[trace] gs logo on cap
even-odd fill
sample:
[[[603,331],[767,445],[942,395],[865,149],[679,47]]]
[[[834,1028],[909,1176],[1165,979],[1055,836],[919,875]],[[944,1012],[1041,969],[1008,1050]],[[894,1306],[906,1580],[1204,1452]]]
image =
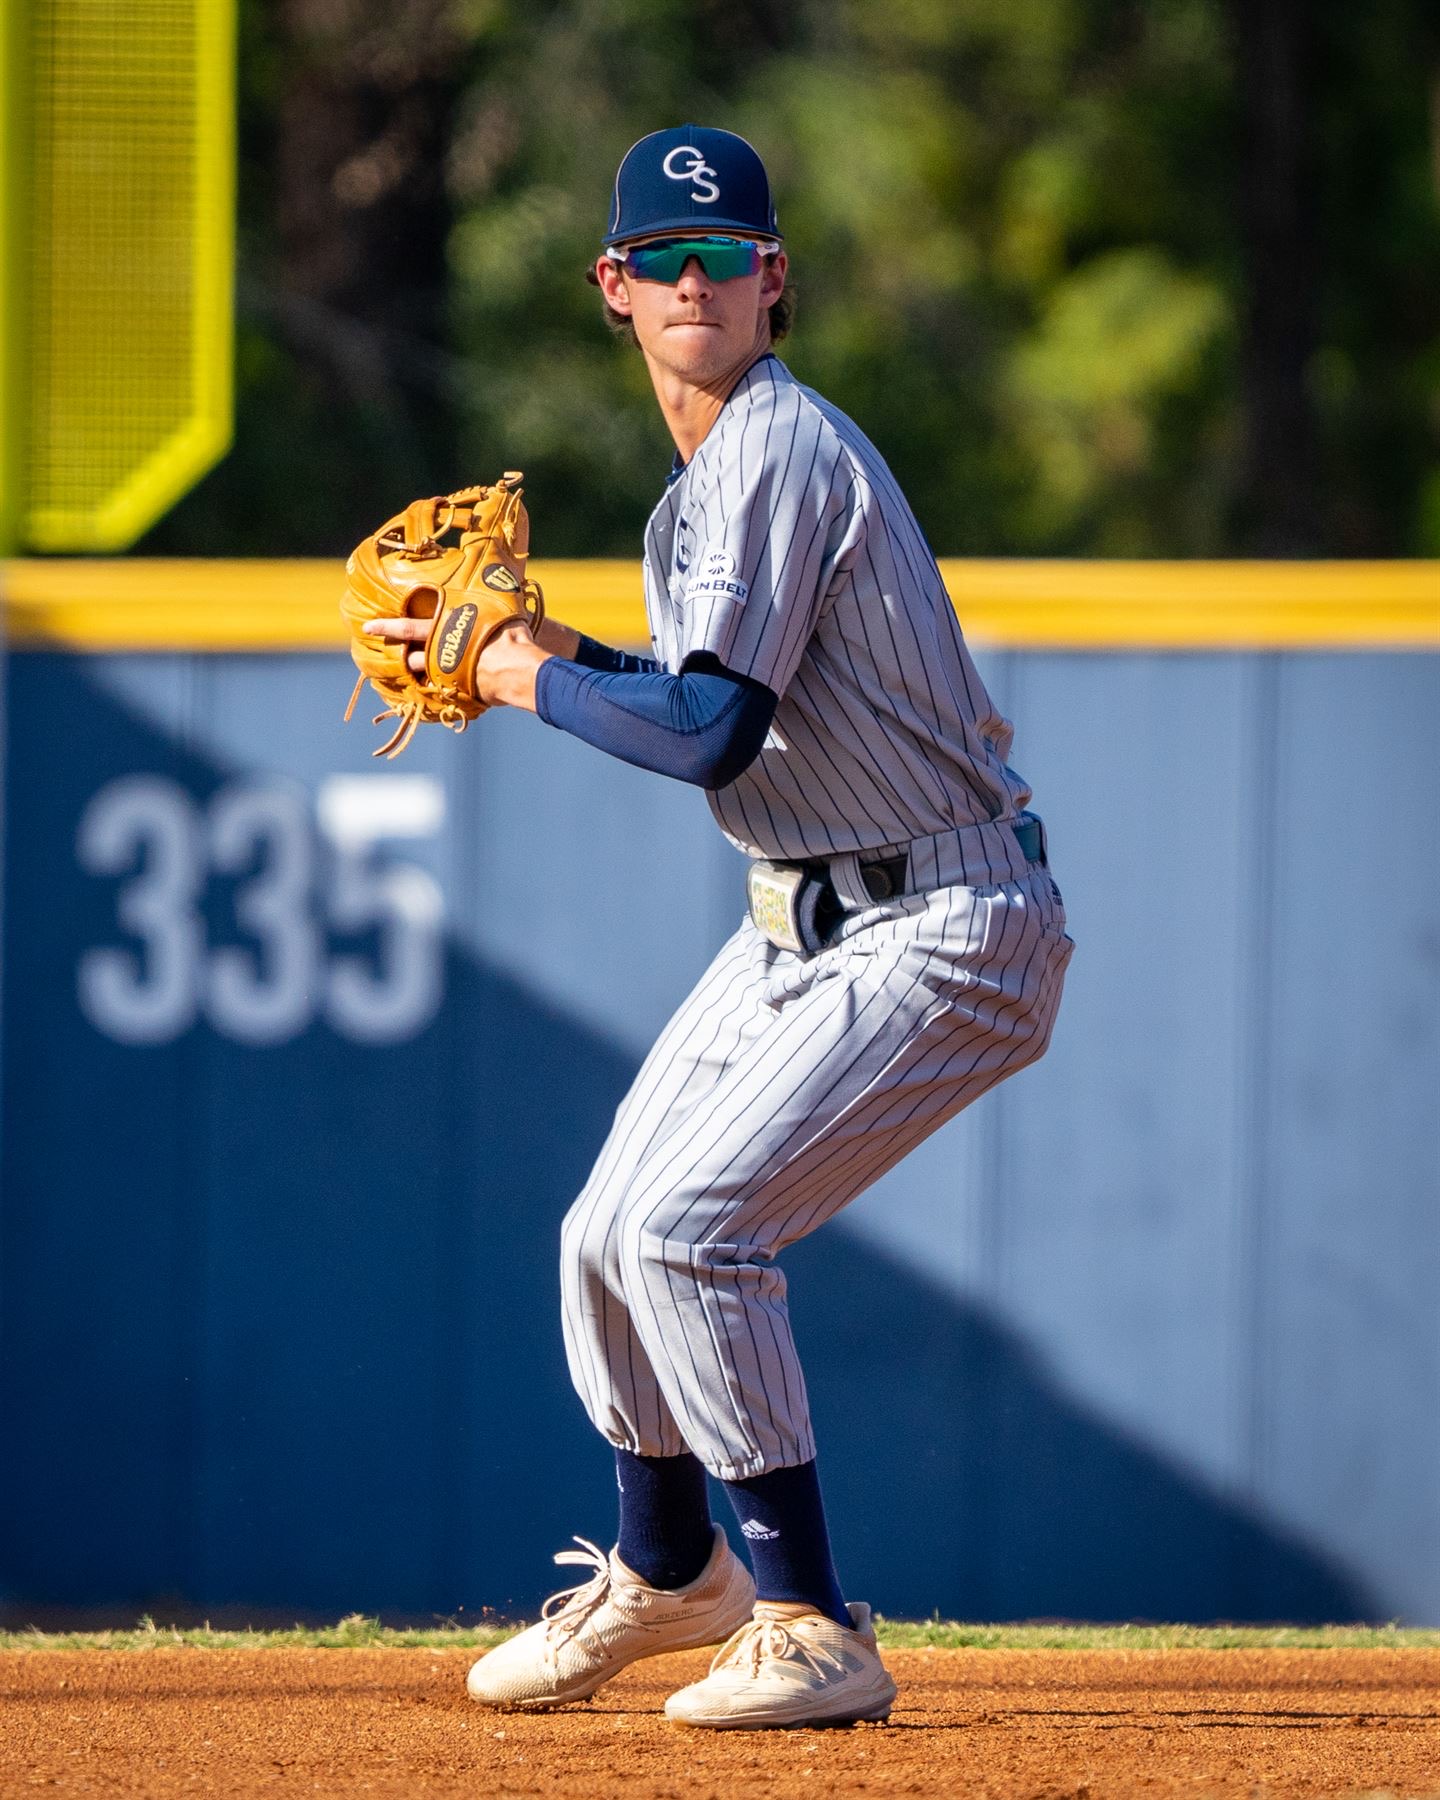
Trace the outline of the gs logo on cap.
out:
[[[765,167],[753,146],[732,132],[689,122],[650,133],[631,146],[617,169],[608,227],[602,245],[607,249],[629,240],[699,229],[781,239]]]
[[[720,190],[714,179],[718,172],[704,160],[703,153],[690,144],[672,147],[663,160],[662,169],[665,176],[674,181],[693,181],[697,186],[691,190],[690,198],[697,203],[712,204],[720,198]],[[676,158],[688,159],[677,165]],[[696,191],[700,186],[709,191]]]

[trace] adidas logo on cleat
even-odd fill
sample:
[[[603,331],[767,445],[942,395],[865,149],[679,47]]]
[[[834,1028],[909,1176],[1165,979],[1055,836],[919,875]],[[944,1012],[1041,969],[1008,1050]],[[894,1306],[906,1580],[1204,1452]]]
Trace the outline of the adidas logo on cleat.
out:
[[[778,1530],[769,1529],[757,1520],[753,1518],[742,1523],[741,1528],[742,1533],[747,1539],[756,1540],[774,1540],[779,1538],[781,1534]]]

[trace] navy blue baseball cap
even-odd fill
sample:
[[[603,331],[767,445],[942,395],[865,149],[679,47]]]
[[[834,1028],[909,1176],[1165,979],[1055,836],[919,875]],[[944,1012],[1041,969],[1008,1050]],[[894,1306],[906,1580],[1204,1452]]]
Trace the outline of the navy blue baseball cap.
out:
[[[630,148],[617,170],[609,226],[602,245],[607,249],[618,243],[665,232],[726,232],[781,240],[768,179],[761,157],[746,140],[728,131],[692,125],[652,132]]]

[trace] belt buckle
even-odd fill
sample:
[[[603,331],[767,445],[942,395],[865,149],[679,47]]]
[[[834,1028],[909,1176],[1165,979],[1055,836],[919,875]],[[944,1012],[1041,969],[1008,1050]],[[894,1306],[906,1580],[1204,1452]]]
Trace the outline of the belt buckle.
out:
[[[756,927],[776,947],[801,953],[805,951],[798,903],[800,891],[808,876],[802,868],[776,864],[760,858],[751,862],[747,871],[747,894],[750,916]]]
[[[747,871],[747,896],[750,919],[771,944],[806,958],[817,954],[841,914],[828,915],[826,906],[835,899],[827,878],[813,866],[776,863],[759,858],[751,862]]]

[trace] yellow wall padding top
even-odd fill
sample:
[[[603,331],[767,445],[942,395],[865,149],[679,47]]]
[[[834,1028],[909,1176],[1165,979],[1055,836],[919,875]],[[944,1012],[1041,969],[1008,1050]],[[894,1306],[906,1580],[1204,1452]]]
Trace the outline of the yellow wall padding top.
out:
[[[136,540],[225,451],[231,430],[235,88],[235,0],[29,0],[28,101],[32,131],[24,212],[25,249],[14,279],[25,286],[23,359],[29,372],[21,543],[40,550],[120,550]]]
[[[1440,562],[1187,562],[945,560],[939,564],[969,639],[981,647],[1076,651],[1278,649],[1440,649]],[[36,559],[4,564],[4,615],[10,644],[19,649],[251,652],[345,649],[336,602],[344,579],[339,560],[239,561]],[[608,643],[641,647],[648,643],[638,561],[536,561],[531,566],[553,615]]]

